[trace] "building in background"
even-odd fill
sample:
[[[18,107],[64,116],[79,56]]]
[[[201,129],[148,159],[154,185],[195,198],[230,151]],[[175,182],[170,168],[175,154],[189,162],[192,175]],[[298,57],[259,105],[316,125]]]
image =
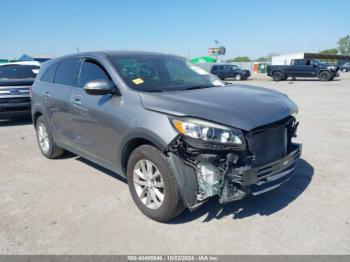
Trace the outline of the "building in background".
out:
[[[336,64],[340,64],[341,65],[347,62],[350,62],[350,56],[338,55],[329,54],[315,53],[304,53],[300,52],[300,53],[287,54],[283,55],[275,56],[272,57],[272,65],[289,65],[292,59],[314,59],[324,63]]]

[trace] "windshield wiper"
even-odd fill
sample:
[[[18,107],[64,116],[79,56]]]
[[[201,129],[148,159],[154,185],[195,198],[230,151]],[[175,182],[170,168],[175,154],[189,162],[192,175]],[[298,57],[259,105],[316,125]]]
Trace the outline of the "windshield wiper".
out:
[[[163,92],[166,90],[158,89],[151,89],[149,90],[143,90],[143,92],[151,92],[149,93],[156,92]]]
[[[191,86],[187,88],[183,89],[186,90],[190,90],[201,89],[205,88],[214,87],[211,85],[194,85],[196,86]]]

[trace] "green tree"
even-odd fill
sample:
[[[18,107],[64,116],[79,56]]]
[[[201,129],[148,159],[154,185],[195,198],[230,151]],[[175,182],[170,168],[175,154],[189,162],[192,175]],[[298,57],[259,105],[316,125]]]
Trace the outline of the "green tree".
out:
[[[260,57],[256,59],[256,62],[268,62],[269,60],[269,58],[265,57]]]
[[[320,51],[319,53],[324,54],[330,54],[337,55],[338,53],[338,49],[334,48],[330,48],[332,49],[328,49]]]
[[[238,56],[233,59],[230,60],[233,62],[249,62],[251,61],[249,57],[245,56]]]
[[[339,49],[340,54],[345,55],[350,55],[350,35],[346,35],[345,37],[340,38],[338,42],[337,41],[338,47],[338,51]]]

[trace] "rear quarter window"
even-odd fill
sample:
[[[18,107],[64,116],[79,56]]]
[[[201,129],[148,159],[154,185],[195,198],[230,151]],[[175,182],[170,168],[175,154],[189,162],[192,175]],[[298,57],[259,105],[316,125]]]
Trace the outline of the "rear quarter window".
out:
[[[62,85],[72,86],[76,87],[78,83],[78,72],[80,64],[80,58],[68,58],[63,60],[59,63],[59,64],[55,74],[54,81],[54,83]]]
[[[52,83],[54,79],[55,74],[58,64],[59,63],[54,63],[54,64],[48,67],[45,71],[40,79],[40,81],[45,82]]]

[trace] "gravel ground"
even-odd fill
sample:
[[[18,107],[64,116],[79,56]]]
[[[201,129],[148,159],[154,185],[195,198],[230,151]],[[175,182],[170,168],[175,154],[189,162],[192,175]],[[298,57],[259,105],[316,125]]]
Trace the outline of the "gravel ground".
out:
[[[58,160],[48,160],[41,155],[37,146],[33,127],[28,120],[4,121],[0,123],[0,254],[203,254],[350,254],[350,192],[350,177],[347,173],[349,167],[350,151],[350,73],[341,74],[340,80],[330,82],[308,81],[285,81],[277,83],[266,77],[253,75],[251,79],[240,83],[269,87],[286,93],[299,105],[300,113],[299,141],[303,144],[303,157],[298,163],[296,175],[290,182],[273,191],[260,196],[232,203],[222,207],[213,199],[193,213],[187,211],[181,216],[166,224],[157,223],[143,216],[135,206],[130,196],[124,179],[81,158],[68,153]]]

